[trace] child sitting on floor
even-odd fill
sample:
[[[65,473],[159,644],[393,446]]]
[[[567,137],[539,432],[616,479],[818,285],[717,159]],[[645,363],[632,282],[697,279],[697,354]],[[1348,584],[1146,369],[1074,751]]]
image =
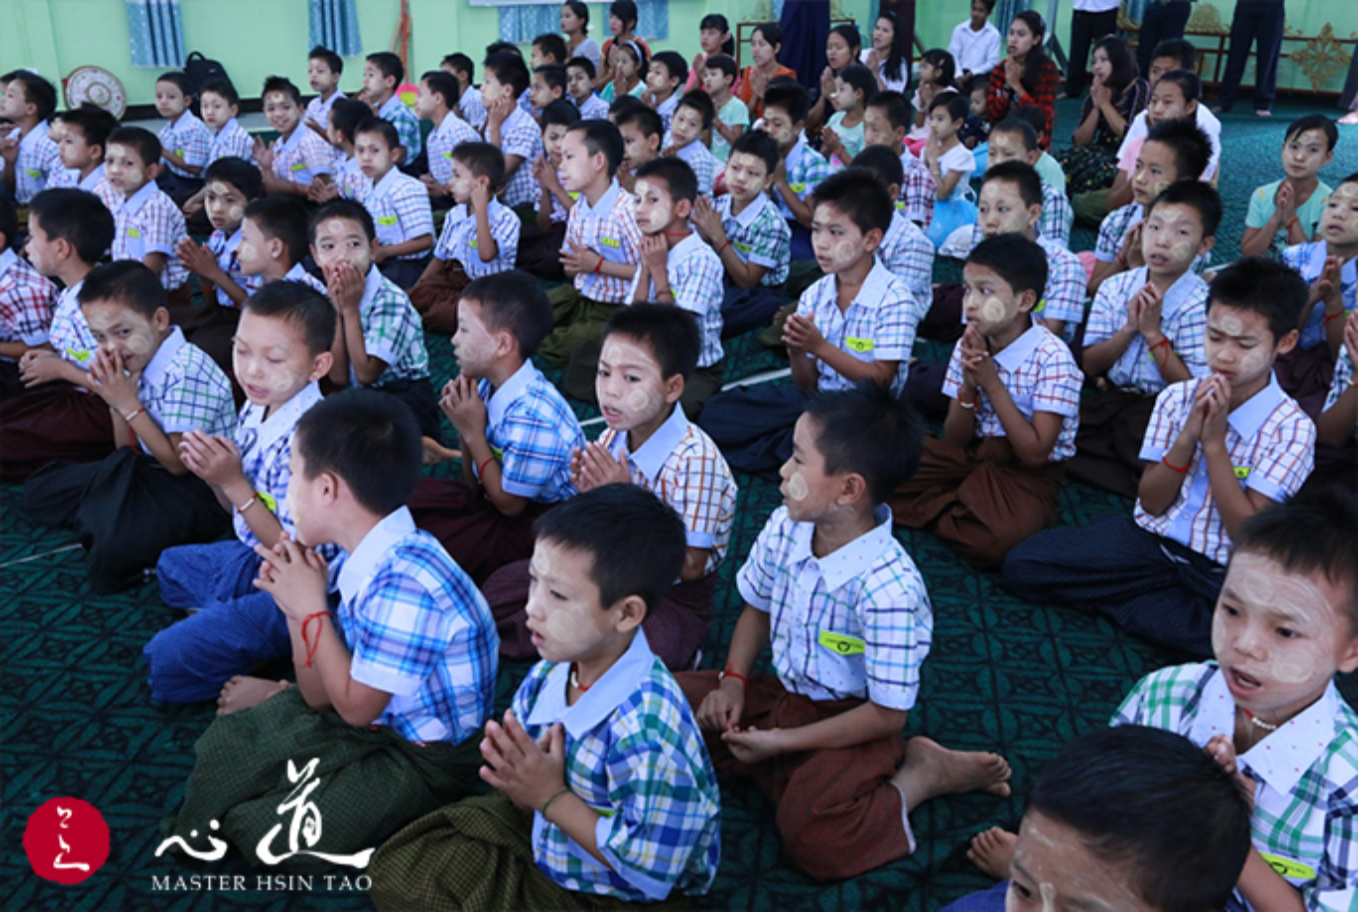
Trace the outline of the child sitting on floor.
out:
[[[376,116],[392,124],[397,134],[398,144],[404,151],[400,164],[405,172],[414,164],[423,150],[421,132],[418,116],[398,94],[399,87],[404,81],[404,62],[396,53],[385,51],[367,55],[363,73],[363,89],[359,97],[374,109]]]
[[[195,96],[194,86],[185,71],[175,70],[161,74],[155,85],[155,105],[158,115],[169,122],[157,134],[162,147],[160,160],[164,164],[157,176],[158,186],[180,207],[203,186],[203,170],[207,164],[212,137],[208,128],[191,109]]]
[[[254,144],[253,154],[262,172],[267,192],[273,194],[282,193],[311,198],[317,194],[320,184],[337,183],[334,149],[316,133],[303,125],[302,97],[297,87],[287,78],[274,76],[266,78],[262,92],[262,109],[272,127],[280,136],[267,148],[258,137]]]
[[[501,148],[505,157],[505,179],[501,199],[505,205],[518,211],[520,217],[526,222],[534,219],[533,207],[538,197],[538,188],[531,164],[544,154],[539,126],[533,117],[518,106],[515,100],[529,87],[530,77],[521,55],[515,52],[503,52],[492,55],[485,63],[481,93],[487,113],[482,130],[486,141]]]
[[[241,231],[242,240],[238,247],[239,265],[244,275],[259,278],[265,283],[286,280],[303,282],[326,296],[328,287],[304,268],[303,261],[308,257],[310,250],[309,213],[303,202],[291,197],[275,195],[251,202],[244,211]]]
[[[1281,153],[1281,161],[1286,179],[1257,187],[1251,196],[1239,252],[1244,256],[1261,256],[1270,250],[1308,243],[1317,237],[1319,225],[1331,188],[1319,179],[1319,173],[1332,159],[1339,131],[1334,121],[1321,114],[1311,114],[1298,119],[1287,127]]]
[[[199,94],[200,106],[205,125],[210,130],[211,136],[205,168],[224,158],[238,158],[253,163],[253,138],[238,122],[239,96],[230,81],[220,78],[205,80]],[[188,230],[198,235],[212,231],[203,212],[206,188],[202,187],[182,205],[182,211],[186,215]]]
[[[47,188],[64,166],[58,145],[49,136],[48,122],[57,107],[57,93],[52,83],[33,70],[21,69],[6,74],[0,101],[0,117],[14,125],[0,142],[0,159],[3,163],[0,173],[3,179],[3,189],[9,191],[20,206],[25,205],[38,193]]]
[[[882,146],[897,152],[903,171],[903,182],[898,198],[898,209],[900,213],[923,229],[930,223],[935,203],[935,182],[920,156],[911,154],[904,140],[912,121],[912,107],[907,98],[897,92],[883,91],[874,95],[864,109],[864,148]]]
[[[927,229],[928,236],[937,248],[958,228],[974,222],[975,212],[969,180],[975,168],[973,154],[960,143],[957,133],[968,113],[968,102],[961,93],[948,91],[937,96],[931,103],[929,117],[931,132],[921,156],[935,182],[936,200],[931,222]]]
[[[455,78],[445,71],[435,70],[423,74],[418,89],[415,109],[419,117],[434,125],[426,140],[427,171],[420,178],[434,208],[443,209],[451,207],[448,185],[452,179],[452,156],[454,148],[462,143],[480,141],[479,134],[459,116],[460,87]]]
[[[903,183],[903,173],[896,154],[886,147],[875,146],[864,150],[851,161],[849,167],[863,169],[875,175],[888,190],[895,203],[895,210],[878,250],[878,258],[890,272],[905,283],[912,294],[912,302],[918,321],[925,316],[931,305],[932,275],[936,250],[922,229],[897,210],[896,202]]]
[[[539,196],[536,206],[536,222],[520,232],[516,265],[547,281],[565,282],[565,273],[560,261],[560,248],[564,242],[569,211],[574,205],[574,197],[562,185],[558,174],[563,143],[568,130],[582,120],[578,108],[571,102],[561,98],[546,107],[541,116],[542,135],[545,157],[534,163],[534,173],[539,186]]]
[[[1067,195],[1048,181],[1040,166],[1046,153],[1038,146],[1038,133],[1030,123],[1018,117],[1008,117],[992,127],[984,162],[988,169],[1007,161],[1023,161],[1032,166],[1041,177],[1042,207],[1037,229],[1039,236],[1065,247],[1069,246],[1074,214]],[[979,237],[975,236],[970,243],[976,243]]]
[[[184,216],[171,198],[158,188],[155,178],[160,169],[160,144],[155,135],[143,128],[124,126],[110,133],[106,151],[105,181],[95,191],[115,215],[116,233],[109,257],[114,260],[135,260],[144,264],[158,276],[172,307],[191,304],[190,290],[186,282],[188,274],[177,257],[178,245],[187,237]]]
[[[703,66],[701,86],[712,102],[715,110],[711,133],[710,151],[719,162],[725,163],[729,156],[731,145],[750,124],[751,118],[746,105],[734,95],[734,91],[739,72],[736,59],[729,54],[718,54],[706,58]]]
[[[333,106],[345,97],[338,88],[344,67],[343,59],[339,54],[321,45],[317,45],[308,52],[307,77],[310,88],[317,94],[307,105],[304,116],[304,124],[322,138],[328,139],[329,117]]]
[[[820,882],[846,878],[909,855],[917,848],[907,816],[918,806],[941,794],[982,790],[1005,798],[1011,771],[1005,759],[992,754],[949,751],[925,736],[902,740],[908,713],[917,701],[921,666],[931,647],[932,608],[920,573],[894,534],[885,498],[917,468],[921,427],[911,411],[871,384],[861,389],[819,394],[808,402],[794,432],[793,455],[781,471],[783,503],[767,521],[736,581],[746,605],[733,630],[725,669],[678,674],[719,770],[756,781],[777,808],[776,815],[786,855],[807,874]],[[758,674],[753,666],[766,644],[771,648],[775,676]]]
[[[18,214],[9,200],[0,198],[0,401],[20,394],[23,388],[20,378],[19,360],[30,351],[49,346],[49,327],[52,322],[57,287],[11,248],[19,238]]]
[[[680,53],[672,51],[663,51],[652,57],[648,65],[646,77],[646,90],[641,97],[645,103],[656,111],[664,122],[670,121],[683,93],[681,86],[689,74],[689,66]]]
[[[594,62],[587,58],[577,56],[570,59],[567,64],[567,96],[578,108],[582,119],[606,119],[608,114],[608,104],[593,90],[593,83],[596,76],[596,68]]]
[[[372,898],[379,909],[599,909],[640,905],[705,893],[714,878],[722,853],[720,792],[699,728],[680,689],[642,634],[684,561],[686,533],[676,513],[649,493],[625,484],[612,484],[576,497],[538,520],[528,613],[533,640],[543,660],[532,668],[502,719],[487,722],[481,751],[491,764],[480,775],[498,791],[443,807],[398,833],[379,850],[371,864]]]
[[[689,164],[696,174],[700,194],[710,200],[713,195],[713,185],[720,167],[717,160],[703,141],[703,137],[713,126],[715,112],[712,100],[704,90],[696,89],[684,94],[669,123],[670,131],[670,147],[663,154],[677,157]]]
[[[256,550],[263,560],[254,584],[272,597],[287,624],[297,686],[264,687],[213,722],[196,746],[196,764],[186,785],[184,803],[162,828],[182,845],[212,827],[251,864],[284,864],[287,870],[313,870],[342,863],[363,867],[378,844],[435,805],[467,795],[477,779],[479,728],[492,711],[497,667],[497,635],[484,598],[432,537],[417,529],[404,503],[418,477],[421,437],[412,417],[375,392],[353,389],[321,401],[301,418],[292,437],[288,500],[295,510],[296,536]],[[277,838],[280,804],[303,789],[316,825],[305,849],[291,850],[296,841]],[[342,552],[330,563],[313,548],[335,544]]]
[[[834,169],[848,164],[864,148],[864,107],[879,89],[873,73],[860,63],[843,68],[835,77],[835,90],[829,99],[834,111],[821,130],[821,153]]]
[[[108,138],[111,132],[118,127],[118,121],[107,112],[92,105],[85,105],[79,108],[63,112],[59,117],[61,128],[60,152],[63,169],[49,177],[47,189],[70,187],[93,193],[104,177],[104,165]]]
[[[624,151],[622,160],[616,172],[616,176],[622,188],[630,194],[634,190],[636,170],[649,161],[659,157],[667,141],[667,125],[656,112],[641,103],[629,110],[616,112],[611,119],[618,127],[623,140]]]
[[[810,112],[807,90],[794,82],[770,87],[764,94],[762,127],[779,146],[780,164],[776,166],[772,193],[791,230],[791,267],[788,287],[807,286],[819,271],[813,258],[812,232],[813,208],[812,196],[816,187],[832,173],[831,166],[819,152],[808,144],[803,125]]]
[[[433,211],[421,182],[400,170],[403,153],[394,124],[376,117],[362,122],[355,130],[354,147],[362,181],[342,187],[342,196],[360,201],[370,214],[375,224],[376,242],[371,251],[371,261],[378,266],[382,275],[404,290],[410,288],[422,274],[433,244],[434,228]]]

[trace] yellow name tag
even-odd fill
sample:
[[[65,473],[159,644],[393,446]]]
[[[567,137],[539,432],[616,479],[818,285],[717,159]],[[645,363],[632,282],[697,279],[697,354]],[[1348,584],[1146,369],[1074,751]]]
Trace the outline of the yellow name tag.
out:
[[[837,654],[843,656],[861,655],[865,653],[866,645],[864,641],[858,638],[834,633],[828,631],[824,631],[819,634],[819,644]]]
[[[601,242],[604,246],[616,249],[620,249],[621,245],[619,240],[615,238],[605,236],[601,238]]]
[[[134,228],[129,228],[126,233],[128,237],[135,238],[141,238],[141,230]]]
[[[70,357],[79,363],[84,364],[91,358],[91,353],[87,350],[77,350],[68,347],[64,350]]]
[[[304,171],[307,167],[307,163],[301,162],[290,165],[290,170],[295,172]]]
[[[807,183],[790,183],[791,190],[796,194],[801,194],[806,189]]]
[[[392,215],[390,216],[382,216],[377,219],[377,224],[388,227],[398,224],[398,215]]]
[[[900,200],[895,202],[895,210],[899,212],[904,211],[906,207],[906,203]]]
[[[1317,876],[1314,867],[1270,853],[1264,852],[1261,855],[1275,872],[1286,879],[1295,880],[1312,880]]]
[[[38,178],[42,176],[42,172],[41,169],[25,169],[26,173],[32,178]]]
[[[1036,314],[1040,314],[1044,312],[1046,305],[1046,301],[1042,298],[1033,309],[1032,313]]]
[[[182,149],[178,149],[175,153],[180,158],[184,159],[187,150]]]
[[[277,508],[277,501],[273,496],[265,492],[258,491],[257,494],[259,498],[269,511],[274,513]]]
[[[858,353],[867,353],[873,350],[874,344],[874,340],[848,336],[845,341],[848,348],[852,351]]]
[[[451,159],[453,156],[453,152],[449,150],[443,153],[443,158]]]
[[[578,200],[582,194],[578,191],[574,191],[568,193],[568,194],[572,200]]]
[[[750,253],[753,249],[752,245],[740,243],[734,243],[733,246],[739,251],[746,253]]]
[[[1251,467],[1245,466],[1235,466],[1234,471],[1235,477],[1240,480],[1246,480],[1249,476],[1251,472]]]
[[[478,249],[478,238],[472,238],[469,243],[470,247],[473,249]]]

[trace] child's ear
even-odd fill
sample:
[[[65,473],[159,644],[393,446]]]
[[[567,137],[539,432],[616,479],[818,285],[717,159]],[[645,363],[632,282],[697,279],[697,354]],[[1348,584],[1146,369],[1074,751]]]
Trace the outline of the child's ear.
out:
[[[1036,293],[1033,289],[1025,289],[1020,292],[1014,292],[1014,298],[1019,314],[1030,314],[1035,308],[1038,302],[1038,297]]]
[[[894,138],[901,144],[906,135],[906,129],[899,126],[894,128]]]
[[[868,490],[866,479],[860,474],[852,472],[844,474],[837,500],[838,504],[849,505],[860,502]]]
[[[876,251],[882,242],[884,236],[884,232],[876,227],[864,233],[861,239],[862,245],[865,251],[872,253]]]
[[[898,184],[889,184],[887,189],[891,198],[895,201],[895,206],[900,195],[902,187]]]
[[[152,322],[159,332],[166,332],[170,326],[170,319],[169,310],[165,307],[159,307],[154,313]]]
[[[403,146],[399,146],[389,149],[389,157],[392,164],[397,165],[401,164],[407,154]]]
[[[1216,240],[1215,236],[1204,236],[1198,248],[1197,256],[1200,256],[1210,252],[1214,246]]]
[[[686,385],[685,377],[681,374],[675,374],[666,380],[665,385],[664,397],[666,402],[671,405],[677,402],[682,395]]]
[[[1040,159],[1043,151],[1038,147],[1033,151],[1027,154],[1028,163],[1034,166]]]
[[[154,181],[161,171],[161,162],[156,162],[144,166],[144,170],[146,181]]]
[[[1297,329],[1293,329],[1280,339],[1276,341],[1274,350],[1276,355],[1284,355],[1296,348],[1300,333]]]
[[[608,610],[615,613],[614,627],[620,633],[628,633],[641,626],[647,615],[647,607],[643,599],[638,595],[628,595]]]
[[[1034,225],[1038,223],[1042,215],[1043,207],[1039,204],[1034,204],[1028,208],[1028,213],[1030,217],[1030,224]]]
[[[333,356],[331,352],[323,352],[314,356],[312,368],[308,376],[311,382],[318,380],[329,373],[333,363]]]
[[[672,213],[675,218],[687,220],[692,212],[693,208],[693,201],[687,198],[682,198],[673,202],[672,207]]]
[[[647,143],[651,151],[658,154],[662,138],[660,135],[652,134],[647,137]]]
[[[370,244],[369,252],[372,258],[377,253],[383,245],[378,237],[371,239]]]
[[[504,357],[510,354],[516,354],[519,350],[519,343],[517,339],[510,330],[505,329],[494,332],[493,336],[496,341],[496,355],[499,357]]]

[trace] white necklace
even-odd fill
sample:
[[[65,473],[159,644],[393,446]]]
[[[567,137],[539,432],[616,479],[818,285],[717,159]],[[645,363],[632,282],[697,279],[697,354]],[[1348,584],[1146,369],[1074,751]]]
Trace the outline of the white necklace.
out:
[[[1270,723],[1263,720],[1254,715],[1250,710],[1241,708],[1242,710],[1256,728],[1268,732],[1276,731],[1280,727],[1279,724]]]

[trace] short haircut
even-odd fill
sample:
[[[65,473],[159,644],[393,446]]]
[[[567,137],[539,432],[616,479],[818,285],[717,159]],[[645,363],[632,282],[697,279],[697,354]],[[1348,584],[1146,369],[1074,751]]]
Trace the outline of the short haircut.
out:
[[[928,107],[928,115],[938,109],[944,109],[953,121],[966,119],[970,110],[968,97],[957,91],[944,91],[935,96]]]
[[[1183,38],[1173,38],[1162,41],[1156,45],[1151,54],[1151,61],[1162,58],[1180,60],[1180,70],[1195,70],[1197,53],[1195,45]]]
[[[682,108],[691,108],[699,112],[702,120],[702,127],[705,131],[712,126],[715,114],[715,108],[709,95],[703,89],[695,89],[683,94],[679,101],[676,111]]]
[[[1300,137],[1304,133],[1312,131],[1322,131],[1327,138],[1328,150],[1333,151],[1337,143],[1339,132],[1335,121],[1322,114],[1311,114],[1299,118],[1289,125],[1285,134],[1285,142],[1289,142]]]
[[[704,69],[714,69],[719,70],[734,83],[739,73],[736,60],[727,54],[717,54],[707,58],[704,64]]]
[[[521,57],[522,55],[521,51],[515,43],[501,40],[498,40],[485,45],[485,55],[486,59],[500,53],[513,53]]]
[[[694,373],[701,349],[701,331],[698,319],[692,312],[676,306],[641,302],[631,306],[615,308],[605,325],[603,336],[604,341],[613,336],[626,337],[646,347],[660,367],[662,379],[667,380],[674,376],[682,376],[687,380]]]
[[[974,77],[970,84],[969,93],[971,95],[975,92],[988,92],[991,86],[991,79],[986,75],[979,75]]]
[[[1339,606],[1357,630],[1357,514],[1348,501],[1340,497],[1303,491],[1288,501],[1272,504],[1245,521],[1233,539],[1232,557],[1244,553],[1255,553],[1273,560],[1289,573],[1305,576],[1323,575],[1332,585],[1343,586],[1348,590],[1348,598]]]
[[[1016,233],[987,236],[971,250],[965,261],[965,265],[979,265],[992,271],[1006,282],[1015,295],[1027,290],[1034,291],[1037,302],[1042,298],[1048,278],[1048,259],[1043,248],[1036,242]]]
[[[1036,151],[1039,147],[1039,138],[1038,133],[1034,126],[1026,120],[1016,117],[1008,117],[992,126],[990,133],[1012,134],[1019,137],[1023,146],[1028,154]]]
[[[884,112],[891,125],[895,128],[901,127],[905,132],[911,128],[913,121],[913,109],[911,103],[903,94],[890,90],[886,90],[875,94],[866,102],[866,109],[876,108]]]
[[[331,125],[344,135],[348,142],[354,142],[357,129],[362,123],[374,116],[374,112],[368,104],[357,99],[341,98],[334,102],[330,110]]]
[[[558,64],[565,64],[568,57],[568,47],[566,41],[561,35],[553,33],[545,33],[534,38],[532,45],[542,54],[550,57]]]
[[[366,57],[366,62],[375,66],[386,79],[393,78],[396,87],[404,81],[404,67],[402,59],[395,53],[387,51],[370,53]]]
[[[553,328],[554,322],[551,303],[546,293],[535,278],[523,271],[511,271],[486,276],[473,280],[460,294],[461,299],[472,300],[480,304],[482,320],[490,331],[506,331],[511,333],[517,341],[522,359],[530,358]]]
[[[1021,104],[1013,109],[1013,115],[1031,126],[1036,132],[1037,138],[1046,131],[1044,111],[1039,106],[1028,104]],[[1029,10],[1026,12],[1035,12]]]
[[[563,501],[537,519],[532,528],[536,538],[591,556],[589,576],[598,588],[600,606],[606,610],[631,595],[643,599],[648,614],[656,609],[679,575],[687,553],[685,527],[678,513],[655,495],[630,483],[607,484]]]
[[[17,81],[23,88],[25,101],[35,106],[38,119],[44,122],[51,117],[57,106],[57,96],[55,87],[49,80],[32,70],[22,69],[6,74],[5,82]]]
[[[288,257],[293,264],[303,261],[309,252],[310,233],[309,212],[305,204],[297,197],[282,195],[271,195],[251,202],[244,211],[244,219],[250,219],[268,240],[281,240],[286,248]]]
[[[1172,151],[1175,159],[1177,180],[1199,179],[1209,164],[1213,150],[1211,139],[1195,123],[1185,120],[1165,121],[1153,125],[1144,141],[1164,145]]]
[[[552,101],[543,109],[541,117],[541,126],[543,130],[552,125],[559,125],[568,127],[577,124],[583,119],[579,108],[574,102],[566,98],[560,98]]]
[[[336,311],[328,298],[307,283],[288,280],[267,283],[250,296],[242,306],[244,311],[267,317],[277,318],[296,325],[302,329],[306,347],[312,356],[331,350],[337,326]]]
[[[1130,868],[1129,885],[1149,906],[1169,912],[1190,912],[1223,908],[1249,855],[1251,834],[1250,809],[1239,783],[1203,750],[1183,736],[1155,727],[1124,725],[1094,730],[1070,744],[1041,770],[1032,790],[1027,809],[1075,831],[1089,853]]]
[[[901,187],[905,174],[899,154],[892,149],[884,146],[868,146],[851,160],[849,167],[853,169],[864,169],[875,175],[883,186],[895,185]]]
[[[812,194],[813,211],[822,204],[828,204],[851,219],[863,235],[874,229],[887,232],[895,212],[893,201],[881,180],[869,171],[848,168],[834,173],[817,185]]]
[[[237,106],[240,102],[239,94],[231,81],[225,78],[214,77],[206,80],[201,84],[199,93],[201,97],[205,94],[213,94],[223,99],[231,106]]]
[[[764,94],[762,109],[778,108],[784,111],[795,125],[804,122],[810,110],[810,103],[807,90],[801,85],[795,84],[771,85]]]
[[[860,103],[862,107],[879,92],[877,80],[873,72],[862,64],[853,64],[842,69],[836,74],[837,78],[861,93]]]
[[[558,88],[564,93],[567,87],[567,71],[565,65],[553,63],[537,67],[534,73],[541,76],[548,87],[554,89]]]
[[[632,125],[644,136],[648,137],[653,135],[659,137],[663,140],[665,135],[665,124],[657,111],[642,104],[637,108],[635,108],[619,118],[617,122],[619,129]]]
[[[145,128],[133,126],[120,126],[109,133],[106,145],[106,152],[109,146],[122,145],[133,149],[141,160],[143,166],[159,164],[161,156],[161,144],[158,136]]]
[[[819,392],[806,401],[803,412],[815,426],[815,442],[824,462],[826,475],[853,473],[862,476],[874,504],[883,504],[904,481],[911,477],[918,468],[925,429],[916,411],[885,388],[871,382],[863,382],[853,389]]]
[[[182,94],[188,98],[194,97],[195,93],[193,83],[187,74],[182,70],[170,70],[159,75],[156,82],[165,82],[175,85]]]
[[[30,221],[39,223],[44,234],[51,240],[65,240],[71,244],[79,260],[87,265],[94,265],[108,253],[115,236],[114,217],[95,194],[73,188],[57,188],[39,192],[29,203]],[[7,241],[12,242],[11,226],[6,226],[0,218],[0,230],[5,233]]]
[[[18,239],[18,223],[17,210],[13,201],[8,197],[0,196],[0,235],[3,235],[4,243],[0,246],[0,250],[8,250],[14,248],[15,244]]]
[[[641,98],[630,94],[626,94],[617,97],[609,104],[608,113],[609,119],[616,124],[624,116],[642,109],[653,110],[649,108]]]
[[[505,162],[503,154],[499,147],[483,141],[471,141],[456,145],[451,152],[453,160],[458,160],[468,168],[474,176],[488,178],[491,189],[496,190],[502,187],[505,177]]]
[[[288,78],[281,76],[269,76],[263,81],[262,97],[264,101],[266,95],[273,93],[281,93],[292,99],[296,105],[302,104],[302,96],[297,86]]]
[[[567,69],[574,68],[581,69],[591,80],[595,78],[597,74],[597,69],[592,60],[582,56],[576,56],[569,59],[566,65]]]
[[[339,75],[343,72],[344,66],[343,59],[334,51],[320,44],[310,50],[308,57],[310,61],[317,59],[323,61],[334,75]]]
[[[362,134],[373,134],[381,136],[390,151],[402,147],[398,133],[393,123],[383,118],[376,116],[371,116],[362,121],[355,129],[353,135],[353,141]]]
[[[359,505],[372,514],[383,518],[409,501],[418,480],[422,459],[421,431],[411,409],[396,405],[392,396],[372,389],[354,388],[328,396],[307,410],[295,426],[293,446],[300,455],[303,479],[314,479],[326,471],[337,476],[350,490]]]
[[[453,75],[443,70],[438,69],[425,72],[421,77],[421,81],[426,84],[432,93],[441,97],[448,109],[458,110],[462,93],[459,83]]]
[[[332,219],[341,219],[353,221],[363,228],[368,243],[375,240],[375,227],[373,217],[363,204],[358,201],[338,198],[328,202],[315,211],[309,225],[309,236],[311,245],[315,240],[318,228],[323,222]]]
[[[441,62],[443,66],[448,66],[455,70],[459,73],[463,73],[468,80],[473,80],[474,74],[474,65],[472,59],[466,54],[457,52],[445,56]]]
[[[264,187],[262,174],[255,164],[243,158],[225,157],[212,161],[204,171],[204,179],[206,184],[211,181],[223,181],[240,190],[248,202],[259,198],[263,195]]]
[[[681,84],[688,79],[689,67],[683,56],[677,52],[666,50],[654,55],[652,62],[661,64],[665,67],[669,77],[678,80]],[[733,70],[736,64],[732,60]]]
[[[638,180],[654,177],[662,181],[672,201],[688,200],[692,203],[698,195],[699,187],[696,173],[688,163],[681,159],[672,156],[653,159],[641,165],[635,174]]]
[[[614,175],[621,164],[625,153],[622,136],[617,126],[605,120],[599,119],[583,120],[566,133],[581,133],[588,153],[591,157],[600,154],[605,155],[607,167],[606,171],[610,176]]]
[[[993,166],[985,173],[981,186],[993,181],[1001,181],[1015,185],[1026,207],[1043,205],[1043,186],[1039,174],[1034,167],[1023,161],[1012,160],[1003,162]]]
[[[118,127],[118,121],[111,113],[87,103],[78,108],[67,111],[58,116],[65,125],[79,129],[86,143],[104,149],[112,131]]]
[[[1307,300],[1308,286],[1298,271],[1277,260],[1264,257],[1243,257],[1216,273],[1210,284],[1209,304],[1219,303],[1237,310],[1254,312],[1266,318],[1276,343],[1298,327],[1301,308]]]
[[[1340,180],[1340,181],[1336,186],[1341,186],[1348,183],[1358,184],[1357,172],[1354,172],[1349,175]]]
[[[1183,205],[1191,207],[1199,213],[1203,237],[1215,237],[1220,224],[1223,212],[1223,205],[1219,192],[1207,183],[1192,179],[1175,181],[1158,195],[1152,204],[1151,211],[1161,205]]]
[[[493,79],[501,85],[511,87],[515,99],[528,89],[531,82],[527,66],[520,54],[506,51],[495,54],[485,60],[484,67]]]
[[[732,145],[728,157],[740,154],[749,154],[758,157],[766,164],[766,174],[773,172],[779,161],[779,152],[777,143],[764,131],[751,128],[742,133]]]
[[[168,306],[167,294],[158,275],[139,260],[118,260],[113,262],[97,266],[87,274],[77,294],[78,302],[82,306],[100,301],[114,301],[128,308],[149,320],[153,319],[157,311]]]
[[[1193,71],[1183,69],[1171,71],[1161,76],[1156,82],[1156,86],[1165,83],[1172,83],[1178,86],[1185,102],[1193,101],[1199,99],[1201,95],[1201,80]]]

